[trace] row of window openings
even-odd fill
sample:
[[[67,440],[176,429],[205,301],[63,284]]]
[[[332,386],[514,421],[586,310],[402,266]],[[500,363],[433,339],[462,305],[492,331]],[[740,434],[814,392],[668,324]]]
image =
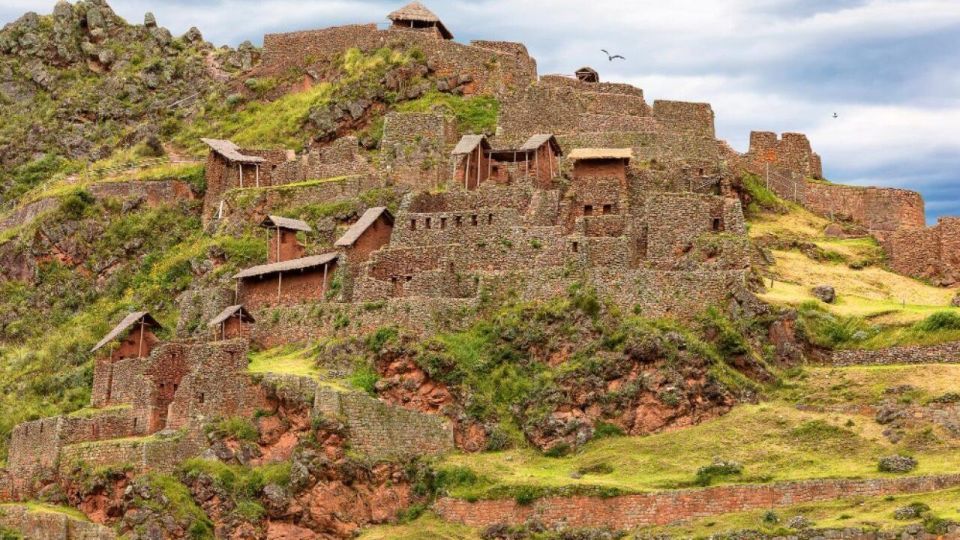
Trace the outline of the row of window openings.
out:
[[[594,212],[594,205],[585,205],[583,211],[583,216],[592,216]],[[612,214],[613,210],[613,206],[610,204],[604,204],[602,207],[602,215]]]
[[[479,226],[479,216],[475,214],[470,216],[471,226]],[[427,217],[424,221],[424,229],[432,229],[433,222],[431,217]],[[441,217],[439,220],[439,229],[446,229],[447,225],[447,217]],[[457,227],[462,227],[463,223],[462,216],[454,216],[454,225]],[[410,230],[417,230],[417,219],[413,218],[410,222]],[[494,214],[487,214],[487,225],[493,224]]]

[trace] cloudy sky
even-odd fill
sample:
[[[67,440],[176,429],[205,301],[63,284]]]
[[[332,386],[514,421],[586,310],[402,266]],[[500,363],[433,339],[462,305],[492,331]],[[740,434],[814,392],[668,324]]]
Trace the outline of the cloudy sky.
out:
[[[931,223],[939,215],[960,215],[960,10],[960,0],[523,0],[425,0],[460,40],[491,39],[523,41],[537,60],[541,73],[569,73],[583,64],[598,68],[604,80],[632,83],[644,89],[649,102],[659,98],[710,102],[716,114],[718,135],[744,152],[750,130],[806,132],[823,158],[826,177],[838,182],[917,189],[924,194]],[[196,25],[210,42],[235,45],[247,39],[259,45],[264,33],[360,22],[383,22],[386,14],[403,2],[324,0],[111,0],[114,10],[132,22],[141,22],[145,11],[154,11],[160,23],[178,34]],[[9,22],[26,11],[51,12],[54,0],[2,0],[0,22]],[[611,64],[600,51],[602,47],[628,58]]]

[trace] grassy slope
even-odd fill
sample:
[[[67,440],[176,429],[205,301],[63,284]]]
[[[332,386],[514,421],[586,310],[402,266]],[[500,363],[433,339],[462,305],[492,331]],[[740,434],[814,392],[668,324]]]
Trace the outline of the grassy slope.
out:
[[[395,525],[376,526],[368,529],[359,536],[358,540],[477,540],[481,538],[479,532],[468,527],[443,521],[434,514],[428,512],[413,522]]]
[[[450,494],[467,499],[517,494],[519,485],[541,488],[603,487],[635,492],[692,486],[697,469],[718,457],[743,463],[744,474],[727,478],[729,482],[769,482],[831,477],[858,478],[885,476],[876,468],[877,458],[899,452],[915,455],[920,464],[915,474],[954,472],[960,467],[959,442],[935,427],[929,435],[909,437],[896,446],[882,436],[883,427],[875,423],[872,417],[852,414],[810,412],[797,410],[797,404],[818,405],[876,405],[885,388],[914,383],[917,389],[910,397],[919,403],[960,388],[956,375],[960,374],[960,366],[915,366],[846,369],[809,368],[771,393],[771,402],[739,406],[726,416],[693,427],[646,437],[614,437],[591,442],[581,451],[565,458],[551,458],[530,450],[521,449],[492,453],[450,456],[444,460],[443,467],[465,467],[477,472],[480,482],[452,487]],[[605,474],[585,474],[579,479],[570,478],[572,473],[600,466],[613,469]]]
[[[774,303],[796,305],[815,299],[810,292],[811,288],[823,284],[833,285],[839,295],[835,305],[827,307],[831,312],[846,316],[874,317],[878,322],[901,323],[917,321],[937,311],[947,310],[950,302],[957,291],[932,286],[917,280],[896,274],[878,266],[870,266],[856,271],[848,265],[849,261],[875,258],[876,244],[869,238],[836,239],[824,237],[822,231],[830,222],[801,208],[792,206],[788,214],[764,213],[750,220],[750,236],[755,239],[765,236],[773,236],[811,242],[827,252],[837,254],[838,262],[815,261],[796,251],[773,251],[777,263],[770,268],[776,284],[760,297]]]

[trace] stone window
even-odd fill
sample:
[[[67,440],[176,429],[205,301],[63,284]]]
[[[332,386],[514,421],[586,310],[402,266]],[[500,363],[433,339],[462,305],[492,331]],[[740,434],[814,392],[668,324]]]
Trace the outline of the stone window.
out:
[[[456,217],[455,215],[455,226],[457,227],[461,227],[462,225],[462,216],[457,215]]]
[[[178,384],[173,384],[173,388],[174,392],[176,392],[178,388]]]
[[[472,226],[477,226],[478,224],[478,216],[475,214],[474,213],[471,217],[471,222]]]
[[[720,231],[722,227],[721,219],[719,218],[713,218],[712,221],[712,230],[715,231]]]
[[[577,253],[579,250],[579,243],[575,241],[576,242],[572,242],[572,246],[571,244],[573,254],[574,253]]]
[[[410,224],[410,230],[415,231],[416,229],[417,222],[416,219],[411,219]]]
[[[591,205],[586,205],[584,206],[583,215],[585,216],[589,216],[593,215],[593,206]]]
[[[138,418],[134,417],[136,418],[133,418],[133,428],[136,429],[138,424]]]
[[[205,395],[204,393],[200,393],[198,396],[198,400],[197,398],[198,403],[203,404],[205,400]]]
[[[425,220],[425,228],[427,229],[431,229],[431,218],[429,217],[428,216]]]
[[[413,276],[411,275],[407,275],[405,278],[407,282],[413,281],[412,280]]]
[[[494,215],[492,214],[488,214],[488,222],[487,220],[488,225],[491,225],[493,222]]]
[[[698,171],[699,176],[704,176],[704,170],[703,168],[699,168]]]
[[[442,230],[446,228],[447,218],[445,217],[441,217],[440,220],[440,229]]]
[[[602,208],[602,212],[604,215],[611,214],[612,212],[612,205],[610,204],[604,204]]]

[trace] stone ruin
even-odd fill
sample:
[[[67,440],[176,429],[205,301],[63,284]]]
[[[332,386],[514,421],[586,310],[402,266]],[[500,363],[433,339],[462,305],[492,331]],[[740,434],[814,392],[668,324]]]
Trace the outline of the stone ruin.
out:
[[[464,94],[494,94],[502,104],[496,134],[460,133],[452,120],[441,113],[387,113],[378,160],[362,150],[356,137],[343,137],[303,152],[241,148],[230,141],[209,139],[203,221],[213,227],[232,217],[229,192],[258,190],[335,177],[342,179],[315,186],[328,200],[355,197],[367,188],[390,188],[404,195],[396,213],[382,207],[368,208],[326,253],[310,254],[299,239],[314,232],[314,224],[270,214],[258,222],[269,231],[268,263],[237,272],[233,301],[208,322],[211,342],[184,337],[164,343],[157,337],[161,326],[145,311],[128,315],[93,351],[108,350],[95,361],[92,414],[35,420],[16,427],[11,440],[9,470],[17,493],[29,493],[31,478],[79,462],[95,465],[128,462],[144,470],[165,470],[204,449],[203,425],[218,417],[250,415],[268,403],[264,388],[246,374],[248,343],[276,346],[330,330],[318,322],[296,334],[263,324],[267,312],[307,305],[356,306],[383,303],[383,312],[365,311],[371,325],[429,319],[435,307],[472,305],[484,290],[511,288],[525,299],[549,298],[578,281],[644,315],[685,317],[738,295],[744,289],[752,258],[742,208],[732,183],[746,171],[767,179],[771,189],[822,214],[854,220],[884,238],[894,269],[913,275],[958,277],[960,221],[952,217],[924,230],[922,198],[912,192],[855,188],[823,183],[821,161],[801,134],[752,133],[749,152],[741,155],[717,139],[710,104],[658,100],[649,105],[639,87],[601,81],[595,70],[583,68],[575,76],[539,75],[523,44],[485,41],[457,44],[436,16],[417,3],[392,14],[390,29],[361,25],[265,36],[260,76],[300,69],[310,78],[310,64],[328,61],[353,46],[368,51],[388,45],[420,48],[439,76],[465,77]],[[435,417],[389,406],[369,397],[314,388],[314,410],[343,416],[362,450],[375,455],[443,452],[453,446],[449,427]]]

